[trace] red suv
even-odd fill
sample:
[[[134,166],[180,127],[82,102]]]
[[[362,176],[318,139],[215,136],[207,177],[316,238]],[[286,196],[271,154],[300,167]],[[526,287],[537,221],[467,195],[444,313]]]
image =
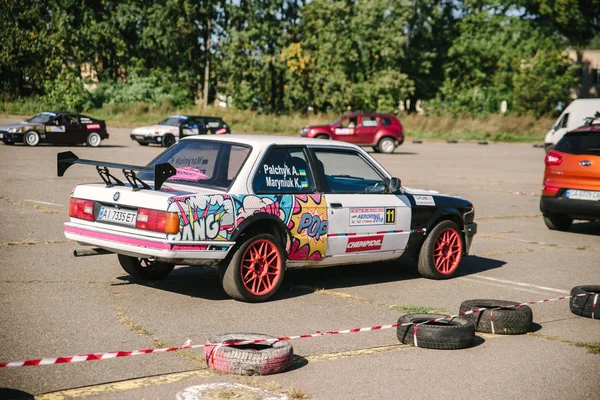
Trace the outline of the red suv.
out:
[[[376,152],[387,153],[392,153],[396,147],[402,144],[404,140],[403,128],[398,118],[393,115],[354,113],[343,116],[329,125],[320,125],[304,127],[301,131],[301,136],[311,138],[317,138],[337,140],[355,144],[361,146],[372,146]]]

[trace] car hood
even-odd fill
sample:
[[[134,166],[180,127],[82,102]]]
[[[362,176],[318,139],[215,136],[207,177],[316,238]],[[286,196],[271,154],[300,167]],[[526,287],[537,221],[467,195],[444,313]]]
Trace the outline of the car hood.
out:
[[[327,130],[331,128],[331,126],[329,125],[311,125],[304,128],[309,129],[327,129]]]
[[[179,128],[174,126],[162,125],[152,125],[150,126],[144,126],[135,128],[131,133],[137,134],[135,133],[142,134],[154,134],[154,132],[164,133],[168,133],[179,134]]]
[[[26,122],[22,122],[20,123],[5,125],[0,126],[0,130],[7,130],[13,128],[33,127],[37,126],[35,125],[37,124],[33,124]]]

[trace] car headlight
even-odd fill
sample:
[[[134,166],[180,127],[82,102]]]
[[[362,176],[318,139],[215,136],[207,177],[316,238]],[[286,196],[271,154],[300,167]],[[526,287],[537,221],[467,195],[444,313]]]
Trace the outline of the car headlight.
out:
[[[307,128],[303,128],[301,131],[301,135],[303,135],[303,136],[307,134],[309,131],[309,129]]]
[[[8,131],[10,133],[17,133],[19,130],[19,128],[9,128]]]

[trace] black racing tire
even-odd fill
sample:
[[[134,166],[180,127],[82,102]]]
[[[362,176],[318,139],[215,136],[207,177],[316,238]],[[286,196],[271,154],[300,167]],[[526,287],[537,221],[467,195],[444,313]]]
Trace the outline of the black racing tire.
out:
[[[260,234],[258,235],[247,235],[231,252],[232,256],[225,260],[219,269],[222,285],[226,293],[235,300],[250,302],[264,302],[274,295],[281,285],[285,274],[285,254],[278,240],[272,234]]]
[[[472,323],[466,319],[458,317],[417,326],[417,346],[423,348],[448,350],[468,348],[472,346],[475,336],[475,329]],[[415,325],[429,320],[441,318],[446,316],[440,314],[408,314],[401,316],[398,320],[398,324],[415,323],[412,325],[397,327],[397,337],[400,342],[406,344],[415,345],[414,337]]]
[[[459,312],[461,313],[469,311],[476,308],[486,308],[486,310],[476,313],[465,315],[463,318],[470,320],[474,325],[477,332],[511,335],[524,334],[530,331],[532,320],[532,311],[530,307],[525,305],[519,307],[491,310],[490,309],[502,306],[514,306],[520,303],[511,301],[488,299],[475,299],[463,301],[460,306]],[[492,320],[494,329],[492,331]],[[490,322],[490,313],[492,318]]]
[[[137,142],[142,146],[148,146],[149,144],[150,143],[141,142]]]
[[[175,265],[170,263],[158,261],[152,261],[146,258],[138,258],[126,255],[118,254],[118,259],[121,266],[128,274],[134,277],[146,280],[155,280],[160,279],[166,276],[174,269]]]
[[[172,146],[175,142],[175,137],[174,139],[173,135],[168,134],[163,137],[162,146],[164,147],[168,147]]]
[[[459,226],[455,222],[448,220],[443,220],[436,225],[428,234],[421,248],[418,261],[418,271],[420,275],[426,278],[439,280],[444,279],[448,279],[455,275],[458,270],[463,257],[464,249],[464,244]]]
[[[35,131],[31,130],[27,132],[26,132],[24,136],[23,137],[23,142],[27,145],[32,147],[38,145],[40,141],[40,137],[38,133]]]
[[[381,152],[378,146],[372,146],[372,150],[373,149],[375,153],[379,153]]]
[[[577,315],[589,318],[600,319],[600,285],[580,285],[582,286],[577,286],[571,289],[570,296],[580,295],[586,293],[596,293],[588,296],[572,297],[570,299],[570,308],[571,312]]]
[[[91,132],[87,135],[86,140],[86,142],[87,146],[94,147],[99,147],[102,140],[102,139],[99,133],[95,132]]]
[[[557,214],[546,212],[544,212],[543,217],[545,223],[548,228],[552,230],[564,231],[568,231],[568,230],[572,224],[573,219],[567,215],[561,214]]]
[[[250,333],[234,333],[210,337],[204,346],[205,360],[209,368],[222,372],[248,376],[253,375],[267,375],[282,372],[290,368],[293,362],[293,348],[291,342],[284,340],[276,340],[254,344],[225,346],[219,344],[224,342],[257,340],[262,339],[278,339],[269,335]]]
[[[331,138],[327,135],[323,134],[319,134],[314,137],[317,139],[329,140]]]
[[[394,152],[396,145],[395,140],[389,137],[385,137],[381,138],[377,145],[379,152],[386,154],[390,154]]]

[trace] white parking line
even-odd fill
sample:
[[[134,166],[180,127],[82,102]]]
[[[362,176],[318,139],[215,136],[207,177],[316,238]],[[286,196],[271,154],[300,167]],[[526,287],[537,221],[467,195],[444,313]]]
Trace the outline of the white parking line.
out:
[[[475,275],[471,275],[468,277],[479,279],[492,281],[497,282],[504,283],[517,286],[533,288],[564,294],[569,294],[570,292],[565,290],[554,288],[536,285],[525,283],[501,279]]]
[[[62,207],[64,206],[61,204],[54,203],[41,201],[31,200],[25,200],[27,202],[37,203],[39,204],[50,205]]]

